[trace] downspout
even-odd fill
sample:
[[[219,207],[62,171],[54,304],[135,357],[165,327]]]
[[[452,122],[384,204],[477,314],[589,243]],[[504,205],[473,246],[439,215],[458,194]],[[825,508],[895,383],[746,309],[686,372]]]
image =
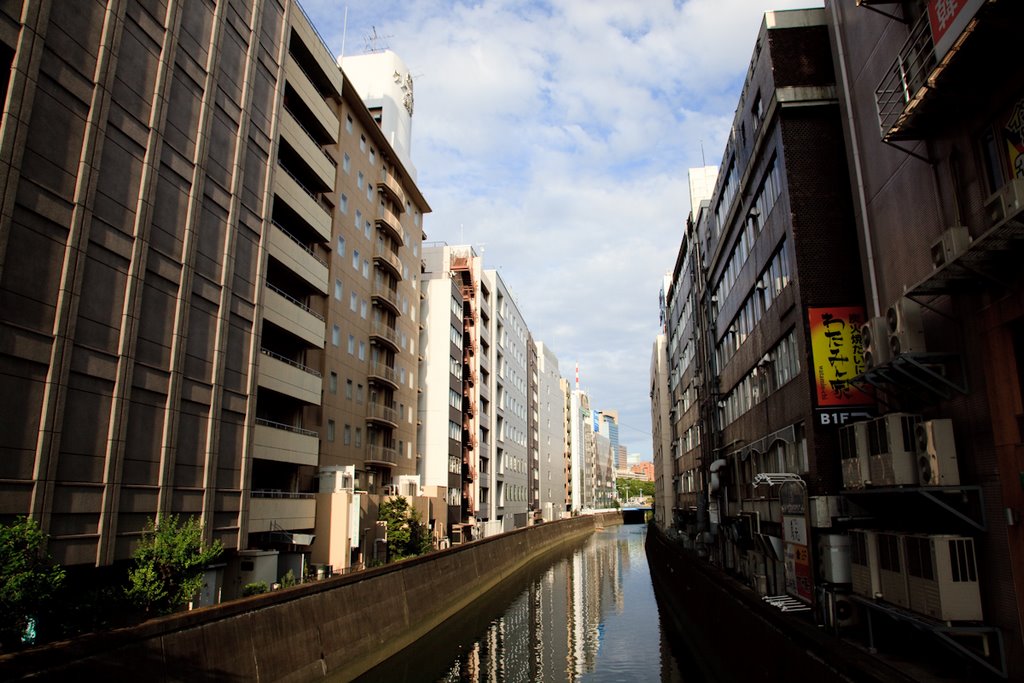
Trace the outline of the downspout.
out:
[[[870,233],[862,168],[860,158],[858,136],[849,97],[850,92],[843,39],[839,27],[837,16],[839,2],[834,2],[829,12],[831,16],[842,88],[846,96],[846,127],[850,140],[850,150],[855,178],[857,199],[860,210],[860,224],[866,255],[870,294],[873,316],[882,315],[878,295],[878,287],[873,254],[873,245]]]

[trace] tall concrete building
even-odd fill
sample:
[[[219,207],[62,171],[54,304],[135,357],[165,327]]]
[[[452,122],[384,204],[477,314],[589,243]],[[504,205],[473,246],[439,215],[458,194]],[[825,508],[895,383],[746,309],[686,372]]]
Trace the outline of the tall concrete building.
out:
[[[924,654],[928,660],[971,664],[975,678],[998,675],[1012,681],[1024,677],[1024,490],[1021,485],[1021,381],[1024,283],[1019,266],[1024,222],[1024,71],[1002,66],[1016,61],[1016,30],[1024,20],[1024,6],[1018,2],[930,2],[894,4],[886,14],[836,1],[826,2],[840,95],[867,318],[865,385],[878,391],[880,419],[848,427],[847,435],[878,435],[885,424],[911,424],[917,437],[912,448],[857,449],[858,438],[848,439],[843,454],[842,500],[867,511],[872,519],[849,530],[854,575],[891,567],[911,585],[905,596],[892,583],[882,588],[854,579],[852,589],[865,618],[877,619],[894,605],[905,608],[894,639],[913,632],[942,633],[964,647],[943,645]],[[948,594],[932,606],[920,600],[924,590],[944,591],[953,583],[963,592],[954,611]],[[946,579],[940,570],[952,559],[972,572]],[[955,621],[951,630],[933,622],[938,612]],[[875,554],[888,546],[899,549],[895,561]],[[927,549],[923,564],[912,553],[921,546]],[[865,457],[869,465],[866,478],[856,464]],[[892,474],[871,464],[891,463]]]
[[[527,435],[528,377],[527,354],[527,327],[519,309],[500,274],[494,270],[485,270],[483,280],[491,296],[491,317],[483,324],[489,326],[492,343],[488,350],[481,349],[482,353],[488,353],[491,370],[488,377],[492,399],[489,407],[492,427],[490,456],[491,464],[489,482],[492,493],[487,510],[488,534],[508,530],[526,525],[529,485]]]
[[[138,2],[15,3],[7,7],[0,40],[10,48],[11,72],[0,153],[6,196],[0,229],[0,361],[5,385],[0,444],[7,454],[2,515],[32,514],[50,535],[53,557],[65,565],[104,565],[129,557],[147,518],[171,512],[200,517],[207,539],[220,539],[231,551],[257,548],[301,555],[311,551],[339,567],[349,563],[353,534],[335,538],[356,508],[316,498],[324,487],[377,490],[416,472],[415,423],[419,247],[426,204],[402,161],[296,2],[265,0],[248,3],[174,3],[157,7]]]
[[[565,511],[566,470],[565,465],[566,452],[565,439],[567,416],[557,358],[552,349],[542,342],[536,342],[537,372],[537,418],[539,495],[538,506],[544,520],[549,521],[560,518]]]
[[[655,478],[654,514],[656,524],[663,528],[667,528],[671,525],[672,519],[674,473],[671,446],[671,425],[669,421],[669,402],[667,369],[666,337],[663,333],[656,336],[652,351],[650,374],[651,417],[653,441],[653,458]]]

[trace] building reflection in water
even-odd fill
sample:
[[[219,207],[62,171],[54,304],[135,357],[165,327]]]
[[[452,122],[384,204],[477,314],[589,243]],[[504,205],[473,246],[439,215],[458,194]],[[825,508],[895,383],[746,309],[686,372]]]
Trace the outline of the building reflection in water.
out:
[[[583,546],[546,569],[512,600],[502,615],[490,621],[484,630],[464,645],[440,680],[477,683],[535,681],[559,681],[644,679],[680,680],[672,654],[665,651],[643,547],[645,528],[634,526],[611,528],[597,533]],[[637,619],[650,623],[650,634],[635,632],[632,617],[621,618],[626,610],[637,611]],[[626,586],[636,584],[645,594],[627,596]],[[643,644],[650,650],[646,652],[637,639],[654,640]],[[614,642],[615,654],[606,653]],[[666,676],[665,666],[673,671]]]

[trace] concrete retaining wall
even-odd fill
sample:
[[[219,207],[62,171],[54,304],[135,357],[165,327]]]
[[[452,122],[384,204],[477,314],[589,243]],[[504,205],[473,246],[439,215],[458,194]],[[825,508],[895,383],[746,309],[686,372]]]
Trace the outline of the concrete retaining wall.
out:
[[[0,658],[0,679],[69,680],[86,675],[119,680],[145,678],[149,681],[309,681],[329,675],[350,679],[395,654],[535,558],[590,534],[596,526],[621,523],[618,512],[562,520],[527,528],[379,568],[149,621],[137,627],[93,635]]]

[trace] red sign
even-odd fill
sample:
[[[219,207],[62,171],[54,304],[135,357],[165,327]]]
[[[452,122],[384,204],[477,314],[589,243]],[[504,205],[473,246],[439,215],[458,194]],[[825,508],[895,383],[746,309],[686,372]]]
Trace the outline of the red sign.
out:
[[[859,388],[850,384],[850,380],[864,372],[863,347],[860,328],[866,321],[863,306],[846,306],[845,307],[807,308],[816,395],[816,405],[820,408],[869,405],[872,399]]]
[[[980,7],[984,4],[985,0],[928,0],[928,16],[937,60],[941,60],[946,53],[963,31]]]

